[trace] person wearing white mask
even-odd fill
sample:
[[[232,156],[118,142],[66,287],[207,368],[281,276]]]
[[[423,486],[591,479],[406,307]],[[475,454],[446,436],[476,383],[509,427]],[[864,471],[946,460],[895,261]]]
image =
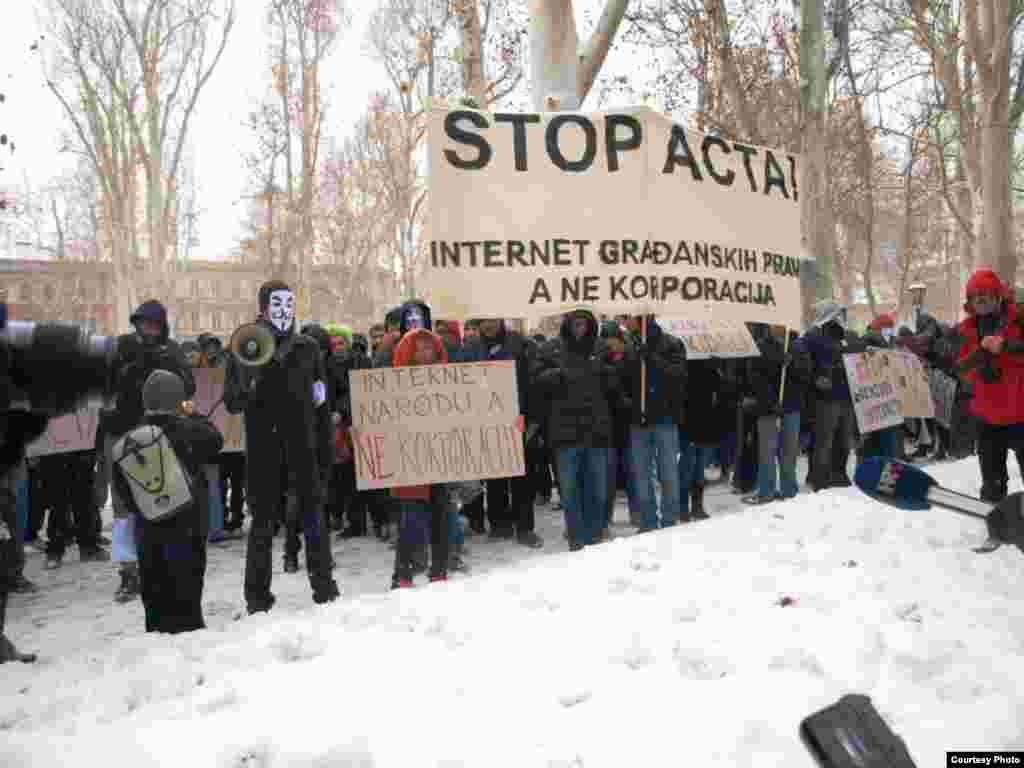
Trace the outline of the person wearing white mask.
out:
[[[295,295],[285,282],[269,281],[258,290],[259,321],[274,335],[275,349],[272,359],[260,368],[245,367],[233,356],[229,359],[225,385],[224,405],[229,413],[244,413],[246,444],[247,495],[252,519],[246,556],[244,592],[249,614],[269,611],[276,600],[271,592],[271,561],[275,521],[282,520],[282,478],[286,476],[289,494],[294,498],[304,534],[307,569],[315,603],[334,601],[340,594],[332,573],[332,557],[323,509],[327,476],[334,458],[333,424],[327,403],[326,376],[318,342],[297,332],[295,317]]]

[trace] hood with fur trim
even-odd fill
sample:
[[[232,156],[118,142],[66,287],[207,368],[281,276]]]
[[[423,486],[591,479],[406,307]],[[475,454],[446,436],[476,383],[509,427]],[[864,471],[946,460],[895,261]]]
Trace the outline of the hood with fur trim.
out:
[[[424,338],[429,338],[433,343],[436,355],[435,364],[448,363],[448,355],[444,342],[439,335],[424,329],[416,329],[403,335],[395,347],[392,358],[392,364],[395,368],[416,365],[414,361],[416,344],[417,339]]]

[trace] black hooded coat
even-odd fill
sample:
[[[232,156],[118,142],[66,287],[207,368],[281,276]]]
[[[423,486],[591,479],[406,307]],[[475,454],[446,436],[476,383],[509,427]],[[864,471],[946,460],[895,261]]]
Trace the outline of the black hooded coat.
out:
[[[579,310],[566,314],[562,321],[559,338],[548,345],[538,354],[534,389],[534,413],[547,415],[549,442],[554,448],[575,446],[588,447],[608,447],[612,445],[614,434],[613,411],[621,391],[619,376],[621,368],[608,362],[604,345],[599,343],[597,319],[590,312]],[[578,317],[588,321],[588,332],[577,340],[573,333],[573,323]]]
[[[142,304],[130,317],[130,322],[136,326],[143,321],[150,321],[160,325],[162,332],[156,344],[144,339],[139,332],[123,335],[118,338],[117,355],[112,370],[111,391],[116,395],[116,406],[104,422],[106,434],[118,437],[137,427],[143,419],[142,387],[149,375],[156,370],[167,370],[180,376],[184,382],[186,398],[191,399],[196,391],[191,367],[179,344],[169,338],[169,326],[166,309],[159,301],[151,300]]]
[[[278,346],[273,359],[254,373],[241,366],[233,356],[228,361],[225,386],[224,405],[229,413],[243,413],[246,439],[247,499],[268,501],[280,499],[281,466],[286,463],[289,475],[289,487],[301,496],[307,493],[322,494],[322,475],[332,466],[334,455],[334,431],[327,402],[318,407],[313,400],[314,382],[328,384],[320,347],[314,339],[302,334],[292,333],[277,337]],[[246,378],[255,379],[255,386],[248,388]]]

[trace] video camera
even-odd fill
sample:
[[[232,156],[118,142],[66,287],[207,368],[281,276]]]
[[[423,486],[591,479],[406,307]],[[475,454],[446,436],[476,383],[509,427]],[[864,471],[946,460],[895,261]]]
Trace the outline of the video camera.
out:
[[[60,323],[37,323],[8,320],[6,304],[0,304],[0,374],[9,381],[6,394],[6,402],[0,403],[0,409],[9,410],[13,407],[55,415],[70,412],[90,403],[103,403],[108,394],[117,347],[117,337],[96,336],[75,325]]]

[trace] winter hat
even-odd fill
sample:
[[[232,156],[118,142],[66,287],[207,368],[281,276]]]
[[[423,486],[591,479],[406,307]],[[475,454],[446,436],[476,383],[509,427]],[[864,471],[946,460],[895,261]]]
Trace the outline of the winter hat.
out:
[[[895,328],[895,319],[891,314],[883,313],[874,319],[869,326],[869,329],[873,331],[878,332],[885,328]]]
[[[147,413],[174,413],[185,398],[185,389],[183,380],[176,374],[166,370],[159,369],[152,372],[147,378],[144,384],[142,394],[144,408]]]
[[[983,295],[1005,298],[1008,294],[1005,285],[996,273],[990,269],[979,269],[971,276],[966,285],[966,295],[968,299]]]
[[[346,341],[348,346],[351,347],[353,342],[353,331],[349,326],[338,324],[333,322],[329,322],[323,327],[327,334],[330,338],[343,337]]]
[[[832,300],[823,300],[814,305],[815,314],[813,324],[814,327],[821,327],[837,319],[845,311],[845,307]]]

